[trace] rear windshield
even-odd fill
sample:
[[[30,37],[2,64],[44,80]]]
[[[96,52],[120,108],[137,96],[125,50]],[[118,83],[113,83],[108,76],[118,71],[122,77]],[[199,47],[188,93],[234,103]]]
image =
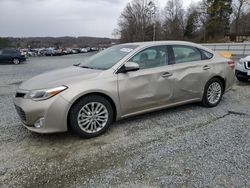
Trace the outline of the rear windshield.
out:
[[[109,48],[103,51],[98,53],[95,55],[91,57],[85,62],[79,65],[79,66],[84,68],[85,67],[96,69],[101,69],[105,70],[110,68],[131,52],[136,48],[139,46],[137,45],[118,45]]]

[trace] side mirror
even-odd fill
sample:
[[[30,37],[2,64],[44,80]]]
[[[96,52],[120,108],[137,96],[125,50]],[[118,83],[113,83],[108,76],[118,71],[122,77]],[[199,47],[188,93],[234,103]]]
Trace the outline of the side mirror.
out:
[[[119,73],[124,73],[132,71],[136,71],[140,69],[138,64],[133,62],[127,62],[127,64],[126,62],[118,72]]]

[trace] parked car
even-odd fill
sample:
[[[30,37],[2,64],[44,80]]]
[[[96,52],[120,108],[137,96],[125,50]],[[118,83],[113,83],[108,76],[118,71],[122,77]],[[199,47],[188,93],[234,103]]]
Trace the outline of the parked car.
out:
[[[55,52],[53,51],[55,51],[54,48],[48,48],[46,51],[45,55],[48,56],[53,56]]]
[[[40,133],[64,132],[70,129],[77,134],[85,138],[95,137],[106,131],[112,122],[127,117],[148,112],[167,108],[188,103],[199,102],[207,107],[214,107],[218,105],[221,100],[223,94],[231,88],[234,82],[234,63],[232,60],[225,58],[202,46],[193,43],[177,41],[165,41],[161,42],[153,42],[133,43],[117,45],[98,53],[90,58],[84,63],[59,70],[53,71],[39,75],[21,84],[17,90],[14,101],[16,109],[24,124],[29,130]]]
[[[89,51],[85,48],[81,48],[80,51],[82,53],[87,53]]]
[[[90,51],[98,51],[99,49],[95,47],[92,47],[91,49],[90,47]]]
[[[71,52],[72,50],[68,48],[64,49],[63,49],[62,53],[63,55],[67,55],[71,54]]]
[[[0,62],[10,62],[15,64],[19,64],[24,61],[26,60],[25,55],[22,55],[21,52],[15,49],[12,49],[0,48]]]
[[[63,50],[64,49],[55,49],[53,55],[55,56],[59,56],[64,55]]]
[[[239,81],[245,82],[249,80],[250,78],[250,56],[248,56],[244,58],[239,59],[241,60],[236,64],[235,73],[236,76]]]
[[[73,54],[77,54],[81,52],[82,51],[78,48],[73,48],[75,49],[72,49]]]

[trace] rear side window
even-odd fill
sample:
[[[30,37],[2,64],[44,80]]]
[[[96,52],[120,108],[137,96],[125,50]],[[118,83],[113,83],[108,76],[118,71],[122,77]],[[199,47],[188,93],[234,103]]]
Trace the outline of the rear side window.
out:
[[[6,54],[17,54],[18,52],[18,51],[10,49],[7,49],[3,50],[3,53]]]
[[[1,51],[0,49],[0,55],[4,54],[3,53],[2,49]]]
[[[180,63],[196,61],[202,60],[202,57],[200,51],[196,48],[190,46],[186,46],[177,45],[173,46],[172,47],[175,59],[176,64],[177,63]]]
[[[202,54],[202,58],[203,60],[210,59],[213,57],[213,54],[204,50],[200,49],[200,50]]]

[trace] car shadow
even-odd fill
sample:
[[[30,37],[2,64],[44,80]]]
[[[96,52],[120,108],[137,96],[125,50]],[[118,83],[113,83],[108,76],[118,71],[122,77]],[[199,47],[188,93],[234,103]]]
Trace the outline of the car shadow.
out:
[[[250,80],[245,82],[236,81],[236,84],[239,86],[250,86]]]
[[[28,60],[25,61],[18,64],[17,65],[10,62],[2,62],[1,61],[0,66],[2,65],[6,65],[4,66],[9,65],[18,66],[28,64]]]
[[[164,109],[154,111],[129,117],[125,118],[114,123],[114,124],[118,123],[120,124],[130,122],[141,119],[146,119],[160,117],[164,116],[166,114],[170,115],[177,112],[180,113],[185,110],[193,108],[197,108],[201,107],[200,103],[198,102],[194,103],[191,103],[178,106],[176,106]]]

